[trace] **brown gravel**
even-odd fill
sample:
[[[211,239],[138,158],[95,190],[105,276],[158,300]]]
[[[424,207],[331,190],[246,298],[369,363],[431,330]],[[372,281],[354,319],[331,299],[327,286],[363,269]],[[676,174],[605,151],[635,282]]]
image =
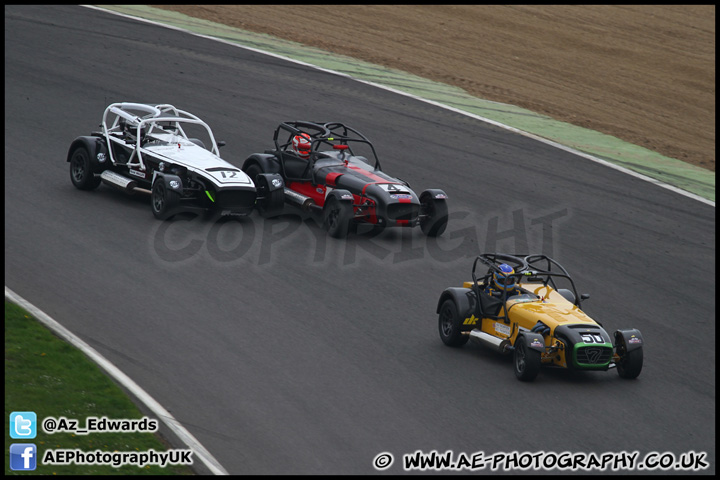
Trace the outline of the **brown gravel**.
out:
[[[155,6],[251,31],[266,33],[460,87],[481,98],[512,104],[570,123],[606,133],[671,157],[715,171],[715,5],[663,6],[594,5],[588,6],[376,5],[333,6],[329,5],[257,5],[181,6]]]

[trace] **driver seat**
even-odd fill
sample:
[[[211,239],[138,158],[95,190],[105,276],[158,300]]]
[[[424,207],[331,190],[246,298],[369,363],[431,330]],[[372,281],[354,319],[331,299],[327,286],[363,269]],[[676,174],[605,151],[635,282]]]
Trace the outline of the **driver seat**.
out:
[[[479,293],[480,298],[479,299],[483,314],[485,315],[496,316],[499,314],[503,304],[501,299],[486,293],[481,289]]]
[[[303,159],[295,155],[291,152],[282,152],[282,158],[283,166],[287,177],[297,179],[310,179],[311,177],[310,173],[308,172],[310,163],[309,159]]]

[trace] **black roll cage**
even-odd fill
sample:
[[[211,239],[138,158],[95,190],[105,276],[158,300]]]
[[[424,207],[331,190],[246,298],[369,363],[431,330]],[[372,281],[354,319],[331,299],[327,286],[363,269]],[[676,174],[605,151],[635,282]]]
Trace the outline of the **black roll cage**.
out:
[[[477,300],[477,308],[481,318],[491,318],[508,322],[507,309],[504,309],[504,315],[498,316],[486,314],[483,310],[480,294],[486,295],[480,291],[480,283],[486,284],[495,272],[505,274],[498,266],[503,263],[510,264],[516,272],[506,276],[510,278],[515,278],[518,284],[522,279],[536,282],[540,280],[545,288],[549,284],[554,290],[558,290],[553,278],[566,278],[570,283],[575,299],[574,305],[581,309],[581,297],[578,293],[574,282],[565,268],[553,259],[543,254],[516,254],[486,253],[477,256],[474,262],[472,271],[473,287]],[[479,262],[489,268],[487,273],[478,279],[476,273]],[[508,290],[504,290],[500,298],[502,305],[506,305]],[[536,264],[544,261],[548,263],[544,269]],[[561,271],[553,271],[553,266]]]
[[[286,175],[282,153],[288,151],[294,136],[305,133],[311,137],[311,152],[308,160],[310,169],[313,174],[313,184],[314,182],[314,165],[316,161],[326,155],[318,150],[325,144],[334,150],[337,145],[345,145],[350,155],[355,156],[351,144],[364,144],[370,147],[374,158],[374,170],[382,171],[379,159],[372,143],[360,132],[339,122],[331,122],[323,123],[302,121],[282,122],[276,129],[273,138],[276,150],[265,152],[275,154],[279,157],[284,178],[294,180],[307,180],[291,178]],[[284,143],[279,143],[278,139],[281,131],[288,132],[288,140]]]

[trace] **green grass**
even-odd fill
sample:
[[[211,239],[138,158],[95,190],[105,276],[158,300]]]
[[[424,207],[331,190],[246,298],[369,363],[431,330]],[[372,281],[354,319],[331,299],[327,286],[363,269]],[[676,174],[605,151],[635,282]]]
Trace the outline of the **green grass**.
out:
[[[144,415],[118,386],[81,352],[56,336],[20,307],[5,300],[5,474],[86,475],[118,474],[123,475],[143,474],[160,475],[194,474],[190,467],[183,465],[162,467],[155,465],[140,467],[127,465],[116,468],[109,465],[43,465],[42,458],[47,449],[79,449],[87,452],[99,450],[106,452],[141,452],[152,449],[161,453],[172,448],[156,433],[92,433],[85,435],[66,433],[46,434],[39,425],[45,417],[77,419],[80,427],[84,427],[86,418],[90,416],[112,419],[141,419]],[[11,439],[9,431],[9,415],[15,411],[33,411],[37,414],[38,432],[35,439]],[[11,443],[34,443],[37,447],[37,469],[31,472],[10,470],[9,450]]]

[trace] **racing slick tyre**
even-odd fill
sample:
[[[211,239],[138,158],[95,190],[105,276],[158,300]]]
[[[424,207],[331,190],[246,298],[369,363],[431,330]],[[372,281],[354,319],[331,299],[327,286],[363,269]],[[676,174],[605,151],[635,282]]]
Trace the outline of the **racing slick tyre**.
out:
[[[459,315],[454,300],[448,299],[441,306],[438,319],[439,334],[444,344],[453,347],[460,347],[467,343],[470,337],[469,335],[463,335],[461,331],[462,320]]]
[[[541,365],[541,355],[539,351],[527,347],[524,337],[521,335],[516,339],[513,357],[514,371],[517,378],[522,381],[533,381],[539,373]]]
[[[159,177],[152,186],[151,197],[151,205],[154,216],[158,219],[162,220],[166,220],[170,219],[174,216],[173,212],[180,202],[180,196],[179,194],[168,189],[163,179]]]
[[[258,197],[263,197],[259,199],[256,205],[259,214],[265,218],[269,218],[281,214],[284,203],[284,189],[279,189],[268,192],[269,189],[264,179],[257,177],[264,172],[258,164],[254,163],[247,168],[246,173],[252,180],[256,187]]]
[[[73,185],[80,190],[94,190],[101,182],[101,178],[94,175],[91,168],[89,151],[83,146],[76,147],[71,156],[70,163],[70,174]]]
[[[264,173],[260,166],[256,163],[254,163],[247,167],[247,168],[245,172],[251,179],[255,184],[256,182],[257,176],[262,173]]]
[[[624,338],[618,336],[617,352],[620,358],[616,366],[618,374],[621,378],[628,379],[634,379],[638,377],[641,372],[643,365],[643,351],[641,347],[628,352],[627,349]]]
[[[431,237],[440,236],[446,229],[448,221],[448,208],[445,199],[434,199],[431,194],[425,192],[420,196],[421,210],[424,215],[420,222],[421,229],[424,234]]]
[[[348,234],[351,221],[354,213],[352,204],[339,201],[334,197],[330,197],[324,207],[323,212],[324,227],[327,229],[329,235],[334,238],[346,238]]]

